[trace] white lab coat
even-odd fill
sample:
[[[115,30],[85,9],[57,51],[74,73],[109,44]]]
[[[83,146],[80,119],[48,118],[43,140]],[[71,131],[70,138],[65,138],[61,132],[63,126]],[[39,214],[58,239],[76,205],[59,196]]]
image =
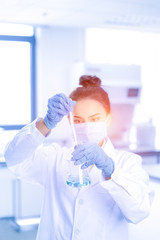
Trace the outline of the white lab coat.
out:
[[[112,176],[111,180],[105,180],[100,170],[94,166],[90,170],[91,185],[85,188],[79,189],[66,185],[66,180],[68,165],[67,159],[70,157],[71,149],[61,147],[54,143],[44,147],[43,142],[45,138],[38,130],[35,126],[35,121],[22,129],[15,137],[8,146],[5,152],[5,156],[9,169],[18,177],[41,184],[44,188],[44,198],[41,215],[41,219],[38,231],[37,240],[128,240],[128,222],[137,223],[149,215],[150,207],[150,203],[148,183],[149,181],[148,176],[141,166],[141,157],[135,154],[123,151],[115,150],[109,139],[103,148],[107,155],[112,158],[115,164],[115,170]]]

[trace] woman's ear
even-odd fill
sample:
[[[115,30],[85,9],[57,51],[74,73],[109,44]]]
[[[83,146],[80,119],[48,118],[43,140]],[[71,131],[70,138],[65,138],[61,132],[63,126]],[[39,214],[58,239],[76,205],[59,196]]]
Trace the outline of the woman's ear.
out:
[[[112,120],[112,113],[111,113],[107,115],[107,121],[106,119],[107,126],[108,128],[111,124]]]

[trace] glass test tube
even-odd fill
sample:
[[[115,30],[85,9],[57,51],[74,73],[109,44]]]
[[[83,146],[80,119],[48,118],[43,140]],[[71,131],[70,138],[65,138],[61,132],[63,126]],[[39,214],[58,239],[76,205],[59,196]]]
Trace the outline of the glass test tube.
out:
[[[77,138],[74,125],[73,116],[71,111],[69,114],[70,118],[70,122],[73,134],[75,145],[76,147],[78,145]],[[79,167],[79,176],[80,184],[83,184],[83,177],[82,172],[81,165],[77,166]]]

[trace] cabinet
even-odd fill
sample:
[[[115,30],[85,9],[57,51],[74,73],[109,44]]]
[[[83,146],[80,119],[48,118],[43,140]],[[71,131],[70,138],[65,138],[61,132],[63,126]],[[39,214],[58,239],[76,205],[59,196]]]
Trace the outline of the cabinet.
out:
[[[13,181],[14,177],[6,167],[2,167],[4,168],[0,168],[0,218],[8,217],[12,217],[13,215],[13,200],[12,202],[13,196]]]
[[[6,218],[10,217],[19,218],[29,218],[38,217],[40,216],[42,200],[43,196],[43,188],[39,185],[29,183],[15,178],[15,177],[8,169],[8,168],[4,166],[0,168],[0,218]]]

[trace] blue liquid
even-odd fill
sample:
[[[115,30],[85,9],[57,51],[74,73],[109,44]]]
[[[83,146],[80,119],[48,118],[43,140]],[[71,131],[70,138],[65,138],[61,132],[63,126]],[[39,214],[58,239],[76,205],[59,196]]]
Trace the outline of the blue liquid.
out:
[[[91,182],[89,178],[90,177],[83,177],[83,181],[84,182],[80,183],[79,178],[78,176],[74,176],[70,175],[70,177],[69,175],[66,181],[67,185],[74,187],[80,188],[83,187],[88,186]]]

